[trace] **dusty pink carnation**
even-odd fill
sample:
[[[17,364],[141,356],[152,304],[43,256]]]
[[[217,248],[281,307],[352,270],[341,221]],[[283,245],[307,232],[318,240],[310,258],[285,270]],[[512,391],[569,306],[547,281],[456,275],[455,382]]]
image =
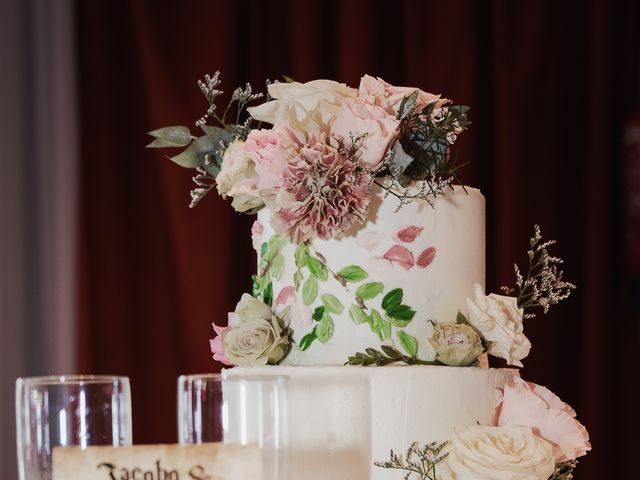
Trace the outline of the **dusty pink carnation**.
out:
[[[226,365],[231,366],[234,364],[227,360],[222,349],[222,345],[221,340],[223,332],[229,327],[220,327],[212,323],[214,331],[216,335],[213,339],[210,339],[210,347],[213,354],[213,359]]]
[[[312,137],[306,146],[302,147],[297,156],[289,160],[284,170],[280,192],[276,201],[276,212],[272,223],[278,233],[285,233],[297,244],[314,238],[329,239],[349,228],[354,222],[365,218],[370,199],[370,193],[366,174],[358,170],[356,162],[344,157],[337,149],[326,143],[322,137]]]
[[[575,419],[575,411],[547,388],[531,383],[526,382],[518,377],[513,377],[512,381],[504,386],[502,403],[499,409],[498,426],[520,426],[531,427],[536,434],[553,444],[555,457],[557,461],[573,460],[586,454],[591,449],[588,432],[582,424]]]

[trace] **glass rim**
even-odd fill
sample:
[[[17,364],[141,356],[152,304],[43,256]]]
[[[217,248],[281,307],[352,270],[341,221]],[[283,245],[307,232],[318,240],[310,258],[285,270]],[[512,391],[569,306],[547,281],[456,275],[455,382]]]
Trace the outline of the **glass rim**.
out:
[[[129,377],[125,376],[111,375],[50,375],[42,376],[22,377],[16,378],[16,385],[26,385],[30,386],[41,385],[73,385],[98,384],[129,383]]]
[[[195,381],[234,382],[264,383],[285,382],[288,380],[288,376],[275,374],[262,375],[254,374],[235,374],[229,375],[226,371],[225,374],[219,373],[210,373],[190,374],[180,375],[178,378],[178,383],[181,384],[187,383]]]

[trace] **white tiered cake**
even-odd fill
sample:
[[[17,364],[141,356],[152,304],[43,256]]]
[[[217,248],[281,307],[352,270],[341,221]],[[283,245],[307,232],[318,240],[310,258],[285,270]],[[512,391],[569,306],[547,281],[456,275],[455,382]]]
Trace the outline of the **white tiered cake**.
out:
[[[363,76],[358,90],[329,80],[269,84],[269,102],[247,109],[253,119],[273,125],[270,129],[253,129],[251,117],[244,123],[228,124],[215,113],[220,80],[218,73],[198,83],[210,104],[206,115],[197,124],[206,134],[195,139],[186,127],[169,127],[152,132],[153,147],[186,146],[186,150],[172,159],[180,165],[197,169],[192,205],[215,186],[239,213],[259,213],[251,231],[259,262],[252,293],[243,296],[225,326],[213,325],[217,335],[210,343],[215,360],[236,367],[224,371],[225,376],[287,375],[290,478],[310,480],[475,479],[569,480],[577,458],[590,450],[587,432],[575,418],[575,412],[546,388],[521,380],[516,370],[480,368],[492,354],[519,368],[532,347],[523,332],[523,320],[567,297],[574,286],[562,280],[561,261],[547,253],[553,242],[543,242],[538,226],[530,242],[528,271],[516,270],[515,296],[485,295],[485,199],[477,189],[454,186],[458,169],[452,162],[451,147],[467,125],[466,108],[415,88],[397,87],[370,76]],[[233,93],[239,119],[247,105],[258,98],[248,86]]]

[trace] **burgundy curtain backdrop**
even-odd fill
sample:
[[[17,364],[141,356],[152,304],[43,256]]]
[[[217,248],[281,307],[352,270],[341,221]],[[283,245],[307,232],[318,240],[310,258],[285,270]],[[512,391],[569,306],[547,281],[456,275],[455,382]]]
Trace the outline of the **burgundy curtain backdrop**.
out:
[[[254,261],[249,234],[251,219],[237,214],[213,192],[196,209],[187,209],[191,173],[162,158],[164,152],[145,150],[148,130],[172,124],[192,125],[206,107],[195,81],[220,68],[226,93],[247,81],[261,89],[265,78],[278,79],[284,74],[301,81],[328,77],[356,86],[364,72],[382,77],[393,84],[417,86],[471,106],[472,126],[460,141],[460,160],[472,162],[463,173],[464,182],[481,188],[487,198],[488,256],[487,286],[496,292],[500,285],[513,283],[513,261],[523,262],[534,222],[541,224],[545,237],[559,239],[555,253],[566,259],[566,277],[580,286],[571,298],[548,314],[529,321],[525,328],[535,347],[525,362],[524,377],[547,386],[576,408],[591,434],[594,451],[581,463],[579,479],[628,478],[636,464],[638,413],[638,303],[632,304],[632,280],[627,261],[622,133],[625,121],[638,106],[638,4],[633,1],[592,0],[577,8],[573,2],[543,1],[212,1],[79,1],[77,18],[81,98],[80,345],[83,371],[128,374],[133,382],[135,442],[175,442],[175,378],[180,374],[218,370],[210,355],[211,322],[223,323],[242,293],[249,290]]]

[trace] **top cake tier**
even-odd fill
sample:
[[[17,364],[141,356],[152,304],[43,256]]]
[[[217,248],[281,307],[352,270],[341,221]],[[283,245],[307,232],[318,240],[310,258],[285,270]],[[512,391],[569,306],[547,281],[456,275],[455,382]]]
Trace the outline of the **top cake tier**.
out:
[[[316,239],[308,245],[295,245],[274,233],[268,208],[261,210],[253,230],[259,261],[258,279],[267,274],[272,285],[274,310],[287,313],[295,342],[291,351],[282,361],[283,365],[319,366],[345,364],[349,357],[368,348],[380,349],[381,345],[392,345],[402,354],[426,360],[434,359],[435,353],[429,341],[433,328],[432,323],[454,323],[459,310],[465,306],[465,299],[472,297],[474,284],[484,285],[485,271],[485,199],[478,189],[457,187],[434,199],[432,206],[422,200],[409,203],[398,210],[399,203],[393,198],[384,198],[384,192],[374,191],[366,222],[356,224],[338,238],[326,240]]]

